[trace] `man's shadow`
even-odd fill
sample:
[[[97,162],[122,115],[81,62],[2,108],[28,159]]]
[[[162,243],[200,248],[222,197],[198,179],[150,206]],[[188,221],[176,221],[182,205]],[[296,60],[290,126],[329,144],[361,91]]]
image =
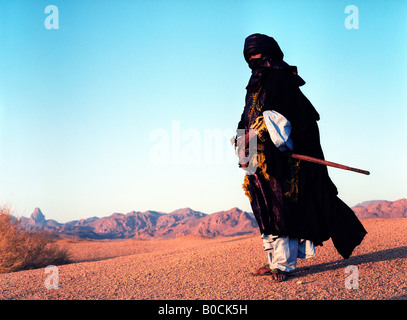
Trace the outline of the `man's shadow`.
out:
[[[403,247],[392,248],[360,255],[352,256],[348,259],[344,259],[323,263],[309,267],[301,267],[297,269],[295,275],[299,277],[306,275],[313,274],[329,270],[333,270],[345,268],[350,265],[357,265],[362,263],[373,262],[388,261],[399,258],[407,258],[407,246],[401,246]]]

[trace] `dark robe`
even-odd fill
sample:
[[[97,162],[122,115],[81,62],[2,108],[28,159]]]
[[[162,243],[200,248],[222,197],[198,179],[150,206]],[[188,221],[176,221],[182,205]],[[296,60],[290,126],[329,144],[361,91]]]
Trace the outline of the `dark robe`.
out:
[[[255,174],[247,175],[248,183],[247,190],[250,194],[251,206],[261,233],[311,240],[316,245],[320,245],[331,237],[336,249],[344,258],[348,258],[356,246],[360,244],[367,232],[354,213],[344,202],[339,199],[337,189],[328,174],[326,166],[298,160],[292,159],[276,148],[269,137],[264,143],[258,140],[258,144],[263,143],[267,178],[258,167]],[[319,114],[301,91],[299,87],[306,83],[297,74],[296,67],[289,66],[283,61],[270,63],[270,59],[264,59],[260,67],[253,74],[247,88],[246,105],[237,129],[248,130],[258,116],[267,110],[275,110],[288,119],[292,125],[291,138],[294,144],[294,153],[315,157],[321,159],[325,159],[321,146],[318,126]]]

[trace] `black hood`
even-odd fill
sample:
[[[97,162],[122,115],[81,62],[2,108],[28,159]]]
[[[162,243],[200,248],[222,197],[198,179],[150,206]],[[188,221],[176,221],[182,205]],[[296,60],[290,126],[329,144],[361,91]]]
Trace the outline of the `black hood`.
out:
[[[250,57],[253,55],[261,53],[262,55],[266,54],[271,57],[272,60],[277,61],[283,60],[284,55],[277,42],[273,38],[263,34],[256,33],[249,36],[245,39],[244,50],[243,52],[246,62],[248,62]]]

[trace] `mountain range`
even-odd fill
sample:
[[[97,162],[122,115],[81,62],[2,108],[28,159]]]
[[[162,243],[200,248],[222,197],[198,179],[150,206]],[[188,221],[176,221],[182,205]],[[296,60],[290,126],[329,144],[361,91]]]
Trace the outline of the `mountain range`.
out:
[[[207,214],[187,208],[176,210],[170,213],[165,213],[154,211],[147,211],[143,212],[133,211],[126,214],[116,213],[103,218],[94,217],[61,223],[51,219],[47,220],[39,208],[36,208],[29,218],[23,217],[20,220],[23,227],[30,230],[40,230],[53,233],[61,237],[77,237],[87,239],[127,239],[131,238],[146,239],[156,238],[161,239],[166,239],[189,235],[198,235],[206,237],[227,236],[232,236],[259,233],[257,223],[252,213],[243,211],[238,208]],[[378,218],[407,218],[407,199],[402,199],[393,202],[378,200],[363,202],[352,208],[359,219]]]
[[[76,237],[90,239],[126,239],[130,238],[149,239],[155,238],[166,239],[189,235],[198,235],[206,237],[227,236],[234,236],[258,232],[257,222],[252,214],[236,208],[211,214],[207,214],[187,208],[176,210],[170,213],[165,213],[154,211],[139,212],[133,211],[126,214],[118,213],[114,213],[110,216],[101,218],[95,217],[73,221],[65,223],[59,223],[54,220],[46,220],[44,215],[39,208],[36,208],[30,218],[22,217],[20,220],[23,228],[31,230],[39,230],[56,234],[65,237]]]
[[[359,219],[378,218],[407,218],[407,200],[406,198],[395,201],[387,201],[381,200],[369,201],[361,203],[352,208]]]

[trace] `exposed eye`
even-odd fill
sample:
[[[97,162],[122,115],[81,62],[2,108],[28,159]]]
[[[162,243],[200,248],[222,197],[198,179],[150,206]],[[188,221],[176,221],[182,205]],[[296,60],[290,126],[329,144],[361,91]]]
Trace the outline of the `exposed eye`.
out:
[[[249,59],[249,60],[254,59],[261,58],[261,54],[254,54],[256,55],[252,55]]]

